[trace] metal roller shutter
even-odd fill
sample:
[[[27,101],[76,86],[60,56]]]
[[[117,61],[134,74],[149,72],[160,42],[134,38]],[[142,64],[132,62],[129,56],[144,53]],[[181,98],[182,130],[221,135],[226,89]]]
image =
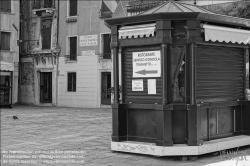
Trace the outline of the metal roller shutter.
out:
[[[146,104],[153,104],[161,102],[162,96],[162,79],[161,77],[155,78],[149,78],[151,77],[145,78],[132,78],[132,73],[133,69],[132,62],[132,53],[134,52],[151,51],[156,50],[160,50],[160,46],[152,46],[148,47],[141,47],[129,48],[125,48],[123,51],[123,56],[124,68],[123,73],[124,81],[124,95],[125,101],[126,103],[133,102],[131,103]],[[147,83],[147,79],[156,79],[156,94],[148,94]],[[136,80],[137,79],[143,79],[143,91],[132,91],[132,80]]]
[[[211,46],[197,45],[196,68],[197,66],[196,73],[196,102],[207,102],[230,101],[235,101],[238,99],[244,99],[244,78],[243,80],[244,71],[243,73],[244,67],[244,49],[240,48],[233,48],[217,46]]]

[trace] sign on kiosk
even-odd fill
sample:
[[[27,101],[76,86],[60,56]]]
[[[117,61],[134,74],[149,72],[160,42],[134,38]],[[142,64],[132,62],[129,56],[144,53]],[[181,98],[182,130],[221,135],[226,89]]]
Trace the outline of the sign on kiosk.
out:
[[[144,52],[133,52],[133,78],[137,77],[161,77],[161,55],[160,51],[146,51]]]

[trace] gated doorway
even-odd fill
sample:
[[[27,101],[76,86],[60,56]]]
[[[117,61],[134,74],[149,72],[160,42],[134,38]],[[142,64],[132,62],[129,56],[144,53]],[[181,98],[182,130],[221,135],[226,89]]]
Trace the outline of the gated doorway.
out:
[[[101,104],[106,105],[110,105],[111,103],[111,72],[102,72],[101,75],[102,82],[101,83]]]
[[[52,103],[52,72],[41,72],[40,77],[40,102],[43,103]]]

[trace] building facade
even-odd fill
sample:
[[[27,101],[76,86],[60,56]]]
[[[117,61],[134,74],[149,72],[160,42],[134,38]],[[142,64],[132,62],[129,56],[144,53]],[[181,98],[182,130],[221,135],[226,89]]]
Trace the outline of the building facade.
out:
[[[21,29],[20,40],[20,69],[19,102],[23,104],[42,105],[51,105],[55,106],[57,99],[57,75],[58,57],[60,53],[60,46],[58,46],[57,34],[58,10],[58,1],[54,0],[37,0],[27,1],[21,0],[21,8],[20,25]]]
[[[0,46],[0,105],[11,105],[17,103],[18,99],[18,81],[19,69],[18,71],[19,65],[19,48],[18,44],[20,28],[19,30],[19,0],[1,0],[0,5],[1,12],[0,37],[1,41]]]
[[[110,47],[111,38],[110,35],[110,30],[104,25],[103,18],[126,16],[125,6],[126,8],[126,2],[116,1],[115,0],[93,1],[68,0],[66,1],[60,1],[59,22],[59,41],[62,48],[59,60],[58,95],[58,106],[83,107],[99,107],[106,106],[111,104],[112,90],[112,53]]]

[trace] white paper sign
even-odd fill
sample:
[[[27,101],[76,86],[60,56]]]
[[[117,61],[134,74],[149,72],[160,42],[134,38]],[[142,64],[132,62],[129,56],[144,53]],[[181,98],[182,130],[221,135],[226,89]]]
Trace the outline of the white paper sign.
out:
[[[156,94],[156,79],[148,79],[148,94]]]
[[[98,35],[87,35],[83,36],[80,36],[80,43],[79,41],[80,45],[81,46],[93,46],[97,45],[98,41]]]
[[[87,51],[81,51],[81,55],[84,56],[94,56],[95,54],[95,50],[89,50]]]
[[[132,91],[143,91],[143,80],[142,79],[140,80],[132,80]]]
[[[145,52],[133,52],[133,78],[138,77],[161,77],[161,55],[160,51],[147,51]]]

